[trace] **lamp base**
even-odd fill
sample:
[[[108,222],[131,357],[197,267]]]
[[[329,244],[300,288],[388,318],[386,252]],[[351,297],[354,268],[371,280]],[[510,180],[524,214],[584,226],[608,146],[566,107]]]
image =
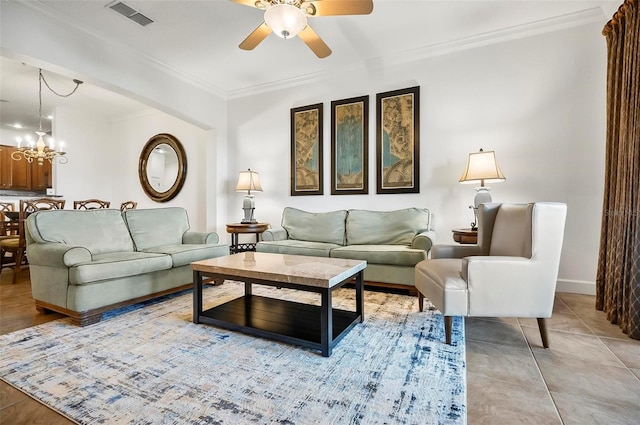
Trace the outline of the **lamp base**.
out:
[[[257,223],[254,217],[255,203],[252,195],[246,195],[243,200],[243,206],[242,208],[244,212],[244,217],[240,222],[244,224],[253,223]]]
[[[490,187],[482,186],[480,187],[475,188],[476,192],[476,194],[474,198],[474,206],[477,210],[480,204],[489,203],[492,201],[492,198],[489,191],[490,191]]]
[[[481,204],[489,203],[492,202],[492,198],[490,194],[490,187],[483,186],[475,188],[476,194],[474,198],[474,205],[468,207],[473,210],[474,216],[474,222],[471,223],[471,230],[477,230],[478,218],[478,209]]]

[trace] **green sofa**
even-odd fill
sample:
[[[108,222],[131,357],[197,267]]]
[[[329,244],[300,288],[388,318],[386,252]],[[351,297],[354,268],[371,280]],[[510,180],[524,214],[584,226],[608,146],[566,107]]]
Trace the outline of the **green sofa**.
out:
[[[178,207],[152,209],[139,209],[122,212],[113,209],[40,211],[32,214],[26,220],[25,232],[33,298],[39,311],[55,311],[70,316],[75,324],[83,326],[100,321],[103,312],[118,307],[188,288],[192,283],[191,262],[230,254],[228,245],[221,245],[217,234],[191,231],[186,210]]]
[[[354,209],[317,213],[303,211],[295,208],[287,207],[283,212],[281,227],[268,230],[262,233],[262,241],[256,244],[256,251],[262,252],[367,260],[367,266],[364,273],[365,283],[414,290],[414,265],[427,258],[430,248],[435,242],[435,233],[431,227],[431,215],[428,209],[409,208],[392,211],[375,211]]]

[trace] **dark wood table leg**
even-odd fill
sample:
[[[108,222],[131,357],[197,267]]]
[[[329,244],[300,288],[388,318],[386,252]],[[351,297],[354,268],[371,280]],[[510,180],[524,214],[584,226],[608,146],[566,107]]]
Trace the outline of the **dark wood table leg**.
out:
[[[331,290],[323,288],[321,294],[321,352],[324,357],[328,357],[332,354],[333,336],[332,311],[332,303]]]
[[[233,254],[237,253],[238,251],[238,244],[239,234],[237,233],[232,233],[231,236],[231,242],[230,253]]]
[[[364,308],[363,285],[363,271],[361,271],[356,274],[355,292],[356,290],[356,313],[360,315],[360,322],[362,323],[364,320]]]
[[[202,312],[202,291],[203,285],[201,272],[195,270],[193,273],[193,323],[199,324],[200,315]]]

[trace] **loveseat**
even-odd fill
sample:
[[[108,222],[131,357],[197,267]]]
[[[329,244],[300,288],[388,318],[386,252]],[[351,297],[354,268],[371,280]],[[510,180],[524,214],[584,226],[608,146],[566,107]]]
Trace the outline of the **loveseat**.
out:
[[[123,212],[114,209],[37,211],[26,219],[25,231],[33,297],[39,311],[55,311],[70,316],[75,324],[83,326],[100,321],[103,312],[115,308],[191,287],[192,281],[191,262],[229,254],[229,247],[218,243],[218,234],[191,231],[186,210],[178,207],[128,210]]]
[[[381,284],[388,287],[397,287],[414,292],[414,265],[427,258],[430,249],[435,242],[435,233],[431,227],[431,215],[428,209],[410,208],[391,211],[377,211],[353,209],[316,213],[288,207],[283,210],[281,227],[270,229],[262,233],[262,240],[256,246],[256,251],[287,254],[366,260],[368,265],[364,272],[364,279],[368,285]]]

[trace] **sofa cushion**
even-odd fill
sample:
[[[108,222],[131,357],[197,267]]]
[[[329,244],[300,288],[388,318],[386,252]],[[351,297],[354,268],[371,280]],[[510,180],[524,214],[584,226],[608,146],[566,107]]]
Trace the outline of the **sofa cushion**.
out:
[[[188,220],[187,212],[184,208],[176,207],[171,207],[167,208],[147,209],[134,209],[123,212],[124,217],[135,245],[137,251],[143,251],[149,248],[172,245],[177,245],[181,244],[184,233],[190,228]]]
[[[314,242],[295,240],[287,240],[283,241],[261,241],[256,246],[256,250],[260,252],[277,253],[282,254],[301,255],[324,257],[328,257],[331,250],[342,246],[342,245],[320,242]]]
[[[289,239],[314,242],[321,242],[341,245],[345,245],[345,219],[347,215],[347,210],[341,210],[322,213],[313,213],[300,210],[295,208],[288,207],[283,210],[282,227],[287,231]]]
[[[391,211],[349,210],[346,222],[346,233],[347,245],[410,245],[414,236],[418,233],[429,229],[429,211],[425,209],[413,208]]]
[[[381,264],[401,266],[414,266],[419,262],[426,259],[426,251],[419,249],[413,249],[404,245],[350,245],[342,247],[338,247],[330,251],[330,257],[348,259],[365,260],[371,264]]]
[[[162,254],[168,254],[171,258],[173,267],[178,267],[190,264],[191,262],[203,260],[216,257],[224,256],[229,254],[229,249],[228,245],[185,244],[178,245],[170,245],[145,249],[144,252]]]
[[[27,224],[30,235],[37,243],[60,243],[72,246],[79,246],[87,248],[94,255],[114,252],[133,251],[134,247],[130,234],[119,210],[109,209],[96,209],[92,210],[51,210],[35,212],[28,217]]]
[[[172,261],[170,255],[138,252],[117,252],[94,255],[93,261],[79,264],[69,269],[69,284],[80,285],[104,280],[128,277],[161,270],[171,269],[172,265]]]

